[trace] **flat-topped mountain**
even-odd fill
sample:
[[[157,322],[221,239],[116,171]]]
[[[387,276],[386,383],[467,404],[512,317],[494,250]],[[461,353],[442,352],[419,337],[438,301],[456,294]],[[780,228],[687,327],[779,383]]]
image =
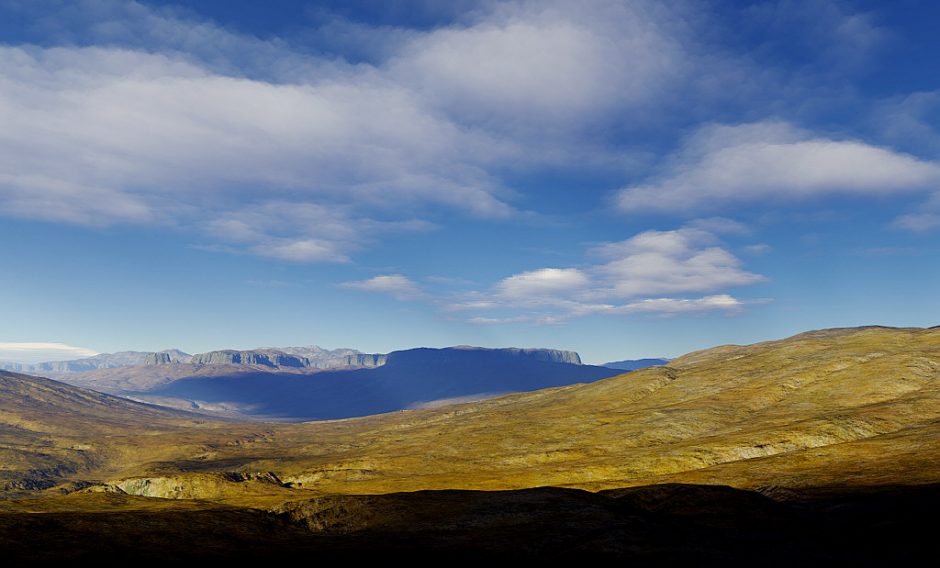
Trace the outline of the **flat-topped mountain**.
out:
[[[48,373],[58,375],[110,369],[156,365],[189,364],[194,366],[217,365],[241,365],[273,369],[318,369],[369,368],[384,365],[388,354],[372,354],[346,348],[329,350],[313,345],[304,347],[264,348],[245,350],[223,349],[192,355],[176,349],[153,352],[127,351],[67,361],[55,361],[32,364],[0,362],[0,370],[28,373]],[[580,356],[576,352],[552,349],[530,348],[525,349],[509,348],[501,350],[537,360],[575,364],[581,364]],[[487,349],[468,346],[458,346],[453,349],[482,350]]]
[[[250,365],[274,368],[288,367],[293,368],[311,367],[309,359],[274,350],[255,350],[249,351],[219,350],[193,356],[191,363],[195,365]]]
[[[276,419],[303,420],[346,418],[451,402],[486,399],[502,394],[594,381],[618,373],[611,369],[580,364],[578,353],[543,349],[488,349],[467,347],[440,349],[423,348],[393,352],[384,357],[383,364],[369,368],[321,370],[313,374],[297,374],[271,373],[255,370],[242,371],[228,366],[229,372],[216,376],[183,377],[145,390],[124,392],[129,396],[162,404],[174,404],[180,408],[214,408],[223,403],[227,409],[240,409],[245,414]]]
[[[458,350],[502,353],[511,355],[515,357],[526,358],[539,361],[579,365],[583,364],[577,352],[564,350],[540,348],[508,348],[492,349],[461,345],[449,349]]]

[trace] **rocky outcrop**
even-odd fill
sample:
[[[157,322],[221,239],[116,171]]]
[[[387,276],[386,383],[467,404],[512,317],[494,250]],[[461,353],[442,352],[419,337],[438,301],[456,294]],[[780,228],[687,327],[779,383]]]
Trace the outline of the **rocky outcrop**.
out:
[[[490,351],[503,353],[521,358],[530,359],[539,361],[580,365],[582,364],[579,354],[573,351],[541,348],[512,348],[490,349],[468,346],[459,346],[450,349],[465,350]]]
[[[190,355],[178,350],[168,350],[154,353],[148,353],[141,364],[144,365],[159,365],[179,363],[187,363],[191,362],[193,357]]]
[[[290,352],[277,349],[251,350],[243,351],[223,350],[194,355],[190,361],[195,365],[246,365],[273,368],[303,368],[326,369],[357,368],[371,368],[384,365],[388,357],[384,354],[367,354],[352,350],[327,351],[314,347],[307,348],[287,348]],[[310,352],[313,357],[301,355],[302,352]],[[318,349],[320,353],[313,352]]]
[[[191,361],[193,365],[248,365],[275,368],[305,368],[311,366],[309,359],[273,350],[253,351],[220,350],[194,355]]]
[[[387,361],[387,354],[372,354],[358,353],[353,355],[348,355],[344,358],[342,366],[349,367],[362,367],[371,368],[384,365]]]

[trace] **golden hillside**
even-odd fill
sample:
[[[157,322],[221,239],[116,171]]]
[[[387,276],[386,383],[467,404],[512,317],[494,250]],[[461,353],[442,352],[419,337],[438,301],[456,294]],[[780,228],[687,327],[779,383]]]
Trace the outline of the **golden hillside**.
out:
[[[720,347],[687,355],[664,367],[642,370],[593,383],[507,396],[482,402],[341,421],[301,424],[225,423],[166,413],[151,421],[144,413],[162,412],[140,405],[110,410],[110,425],[126,420],[128,427],[103,430],[94,414],[68,422],[69,406],[39,414],[16,400],[8,374],[0,404],[4,477],[25,488],[39,474],[44,480],[104,483],[138,495],[209,498],[238,503],[298,499],[312,492],[362,494],[429,489],[508,489],[550,485],[598,489],[676,481],[729,485],[750,488],[940,483],[940,329],[857,328],[810,332],[787,339],[742,347]]]

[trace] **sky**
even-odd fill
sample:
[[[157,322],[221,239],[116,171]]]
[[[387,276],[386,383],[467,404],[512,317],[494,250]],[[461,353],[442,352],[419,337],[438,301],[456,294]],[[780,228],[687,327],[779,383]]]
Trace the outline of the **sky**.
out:
[[[621,1],[252,1],[0,0],[0,359],[30,362],[125,350],[185,350],[310,345],[378,352],[422,346],[548,347],[577,350],[586,362],[673,356],[716,345],[777,339],[811,329],[862,325],[931,326],[940,324],[940,37],[935,32],[940,3],[913,0]]]

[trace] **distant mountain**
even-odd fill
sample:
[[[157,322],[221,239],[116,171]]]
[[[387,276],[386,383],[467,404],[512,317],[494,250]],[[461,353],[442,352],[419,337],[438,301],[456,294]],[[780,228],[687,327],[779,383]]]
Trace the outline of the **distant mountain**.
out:
[[[0,363],[0,369],[9,371],[31,373],[74,373],[85,372],[99,369],[120,368],[140,365],[174,363],[187,363],[191,359],[190,355],[176,349],[157,352],[127,351],[109,354],[102,354],[77,360],[44,362],[33,364],[7,363]]]
[[[331,350],[326,350],[314,345],[305,347],[294,347],[278,348],[281,352],[306,358],[309,362],[308,367],[322,369],[352,367],[375,367],[385,363],[386,354],[371,354],[363,353],[357,350],[347,348]]]
[[[387,355],[385,365],[354,370],[323,370],[313,373],[273,373],[258,369],[241,370],[230,365],[225,375],[181,378],[144,391],[124,393],[137,398],[165,404],[173,400],[185,401],[180,407],[199,407],[225,404],[259,416],[291,420],[339,419],[431,405],[443,399],[478,400],[504,393],[526,391],[592,381],[616,375],[616,370],[581,364],[577,353],[554,350],[530,349],[487,349],[462,346],[442,349],[425,348],[393,352]]]
[[[192,355],[176,349],[152,352],[127,351],[67,361],[57,361],[28,364],[0,361],[0,370],[28,373],[60,375],[132,367],[181,364],[197,366],[238,365],[264,370],[310,370],[378,367],[386,363],[387,354],[370,354],[347,348],[327,350],[315,345],[302,347],[264,348],[245,350],[219,350]],[[520,356],[551,362],[559,362],[580,365],[582,361],[576,352],[550,349],[509,349]],[[458,346],[453,349],[473,350],[478,348],[467,346]],[[181,374],[178,370],[170,373],[175,376]],[[107,393],[115,390],[106,388]],[[97,379],[103,378],[99,372]],[[155,373],[145,373],[151,376]]]
[[[28,364],[0,361],[0,369],[14,372],[50,374],[85,373],[98,370],[155,365],[183,364],[202,365],[245,365],[278,369],[287,368],[322,369],[356,367],[372,367],[384,364],[385,354],[365,354],[353,349],[326,350],[316,346],[305,347],[267,348],[248,350],[221,350],[192,355],[176,349],[153,352],[128,351],[110,354],[102,354],[87,358],[65,361],[56,361]]]
[[[645,358],[646,359],[626,360],[605,363],[601,366],[613,369],[632,371],[654,366],[661,366],[669,363],[671,359]]]

